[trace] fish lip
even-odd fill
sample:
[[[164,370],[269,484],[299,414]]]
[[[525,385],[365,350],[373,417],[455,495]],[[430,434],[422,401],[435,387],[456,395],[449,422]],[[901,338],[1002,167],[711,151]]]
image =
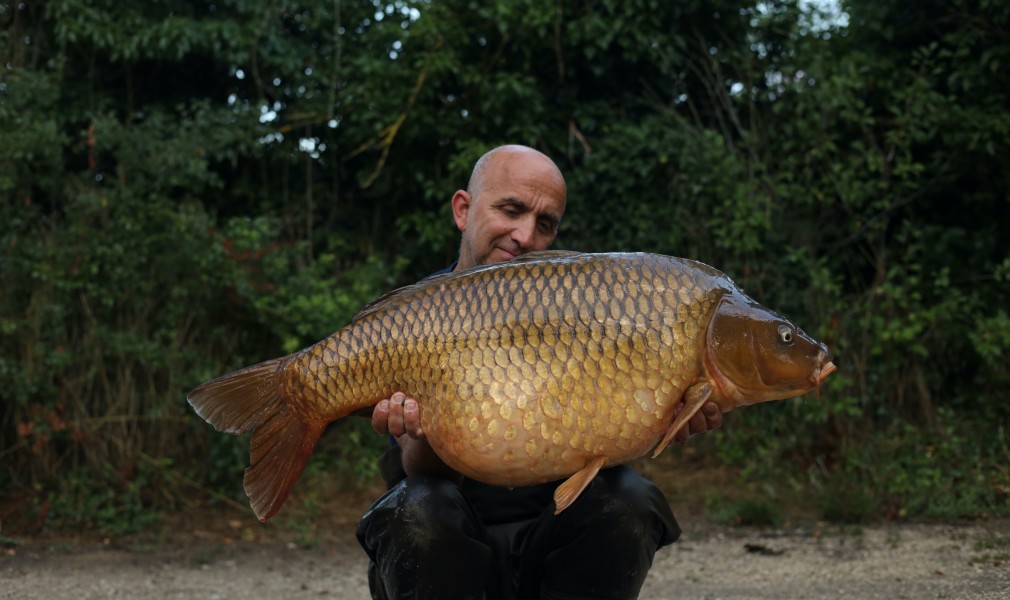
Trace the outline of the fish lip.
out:
[[[811,383],[817,388],[819,388],[823,382],[829,375],[837,370],[837,366],[831,361],[829,360],[811,375]]]

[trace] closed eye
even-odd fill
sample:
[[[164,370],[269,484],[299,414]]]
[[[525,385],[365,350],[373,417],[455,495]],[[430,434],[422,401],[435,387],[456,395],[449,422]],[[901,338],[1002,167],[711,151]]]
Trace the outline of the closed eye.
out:
[[[496,208],[505,215],[511,218],[517,218],[529,210],[526,205],[514,199],[504,199]]]

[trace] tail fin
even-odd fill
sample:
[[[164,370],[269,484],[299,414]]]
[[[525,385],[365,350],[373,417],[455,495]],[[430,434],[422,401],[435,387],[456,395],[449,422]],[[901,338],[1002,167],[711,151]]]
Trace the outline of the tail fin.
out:
[[[280,508],[291,492],[324,428],[324,424],[303,420],[290,405],[281,386],[281,371],[288,363],[288,356],[263,362],[223,376],[200,385],[189,394],[187,400],[197,413],[219,431],[238,434],[253,432],[250,453],[250,467],[245,470],[244,487],[256,516],[262,521],[270,519]]]

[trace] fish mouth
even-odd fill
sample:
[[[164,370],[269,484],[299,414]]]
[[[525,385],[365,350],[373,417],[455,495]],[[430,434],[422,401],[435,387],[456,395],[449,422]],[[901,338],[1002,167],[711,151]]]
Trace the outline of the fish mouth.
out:
[[[823,382],[829,375],[837,370],[837,366],[831,361],[829,361],[811,375],[811,383],[818,389]]]

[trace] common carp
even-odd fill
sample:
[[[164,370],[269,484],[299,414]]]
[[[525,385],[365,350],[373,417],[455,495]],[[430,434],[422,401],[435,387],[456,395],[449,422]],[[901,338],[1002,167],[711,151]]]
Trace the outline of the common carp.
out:
[[[493,485],[517,488],[567,477],[554,494],[557,513],[569,507],[602,467],[625,463],[651,452],[657,456],[707,400],[723,410],[799,395],[818,387],[835,368],[827,349],[784,318],[753,301],[722,272],[694,260],[642,253],[597,254],[548,251],[533,253],[509,261],[436,276],[389,293],[364,308],[350,324],[309,348],[219,377],[195,388],[187,398],[197,413],[220,431],[253,434],[244,487],[256,516],[264,522],[275,514],[288,496],[327,423],[369,408],[400,390],[417,399],[426,440],[445,463],[467,477]],[[686,403],[677,418],[675,407]]]

